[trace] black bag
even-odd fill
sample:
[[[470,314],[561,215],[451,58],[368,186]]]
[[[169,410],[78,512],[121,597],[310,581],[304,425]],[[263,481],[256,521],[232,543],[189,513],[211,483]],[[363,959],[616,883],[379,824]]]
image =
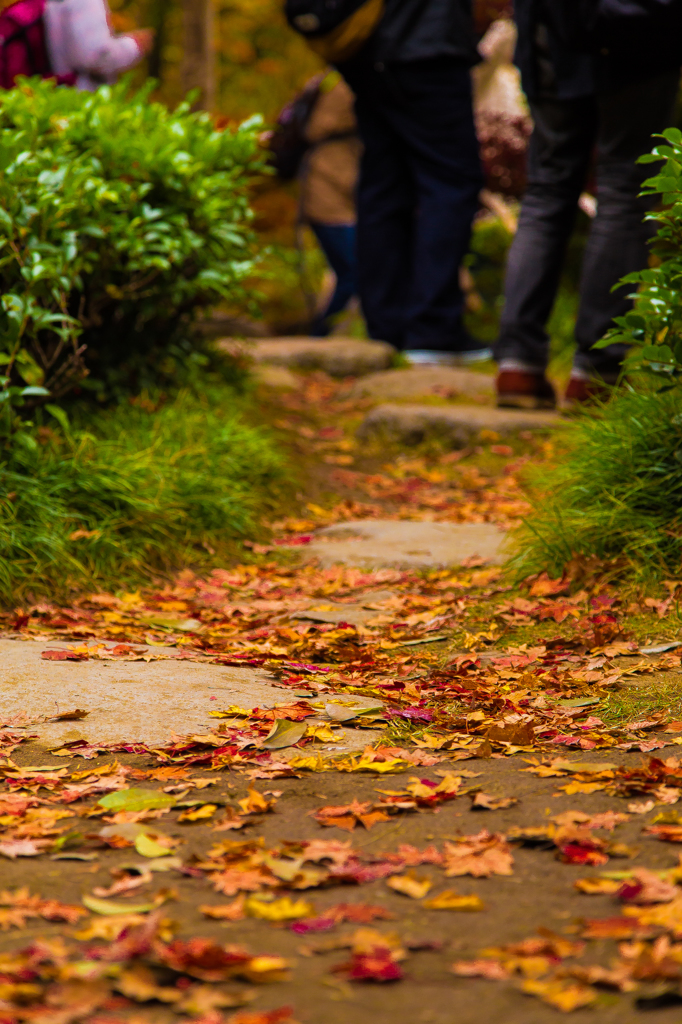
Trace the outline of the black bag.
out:
[[[384,0],[285,0],[285,15],[290,26],[305,38],[312,49],[330,63],[342,62],[353,55],[368,39],[380,21],[384,10]]]
[[[320,87],[324,74],[315,77],[306,86],[291,102],[284,107],[279,116],[269,141],[269,146],[272,153],[271,162],[281,180],[293,180],[297,175],[304,157],[310,146],[305,133],[311,115],[320,94]]]

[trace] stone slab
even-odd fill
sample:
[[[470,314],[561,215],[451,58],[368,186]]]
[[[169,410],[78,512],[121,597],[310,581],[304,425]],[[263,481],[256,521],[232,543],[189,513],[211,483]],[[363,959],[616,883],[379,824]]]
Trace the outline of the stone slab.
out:
[[[477,556],[487,564],[501,564],[504,560],[503,547],[505,533],[493,524],[461,524],[384,520],[365,520],[338,524],[320,530],[306,550],[313,555],[325,566],[344,564],[368,568],[399,568],[414,569],[455,566]]]
[[[359,428],[358,435],[360,439],[384,435],[408,445],[418,444],[431,436],[457,448],[463,447],[477,438],[482,430],[494,431],[502,437],[520,431],[551,428],[562,422],[558,414],[552,412],[508,410],[471,405],[442,406],[383,404],[370,411]]]
[[[383,371],[368,375],[355,383],[351,393],[353,397],[369,397],[383,401],[411,399],[429,395],[439,395],[445,397],[470,396],[479,399],[492,398],[495,387],[493,376],[468,370],[444,366],[414,366]]]
[[[278,390],[297,390],[301,385],[302,379],[286,367],[263,363],[254,367],[253,375],[258,383],[266,387]]]
[[[334,624],[345,622],[352,625],[361,626],[380,615],[386,610],[381,606],[397,596],[393,591],[377,591],[362,595],[358,601],[351,603],[317,601],[305,609],[293,614],[290,618],[300,620]]]
[[[7,718],[24,711],[29,717],[52,716],[79,708],[89,713],[82,721],[43,723],[29,729],[48,747],[80,739],[96,743],[139,742],[158,744],[169,742],[172,731],[182,735],[216,726],[219,720],[209,717],[208,712],[234,704],[248,708],[259,706],[271,707],[294,699],[291,688],[275,687],[264,670],[199,664],[185,661],[125,662],[96,660],[79,662],[59,662],[42,660],[41,651],[69,645],[31,641],[0,640],[0,718]],[[315,746],[322,751],[361,749],[377,735],[364,730],[344,729],[342,742]]]
[[[386,369],[390,366],[396,351],[392,346],[384,342],[335,337],[322,339],[306,337],[283,337],[264,339],[248,343],[227,337],[218,342],[218,347],[230,353],[237,351],[249,356],[258,364],[263,363],[287,367],[294,370],[321,370],[333,377],[358,376]]]

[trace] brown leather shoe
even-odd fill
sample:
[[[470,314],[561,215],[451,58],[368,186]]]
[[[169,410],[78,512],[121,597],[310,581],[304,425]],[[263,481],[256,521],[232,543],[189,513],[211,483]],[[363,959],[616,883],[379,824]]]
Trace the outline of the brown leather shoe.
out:
[[[586,378],[580,375],[571,375],[564,396],[564,407],[568,408],[608,401],[612,390],[608,383],[599,377]]]
[[[503,407],[527,409],[553,409],[556,405],[556,397],[553,387],[542,372],[537,372],[518,370],[501,370],[496,379],[497,401],[498,407]]]

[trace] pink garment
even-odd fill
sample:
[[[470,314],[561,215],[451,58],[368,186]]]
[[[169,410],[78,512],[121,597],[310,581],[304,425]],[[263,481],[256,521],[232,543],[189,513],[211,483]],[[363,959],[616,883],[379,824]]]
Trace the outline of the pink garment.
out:
[[[103,83],[112,83],[118,74],[133,67],[140,61],[142,54],[136,41],[130,36],[113,34],[110,26],[108,5],[105,0],[47,0],[45,11],[46,38],[52,68],[57,77],[77,73],[77,87],[84,90],[93,91]]]

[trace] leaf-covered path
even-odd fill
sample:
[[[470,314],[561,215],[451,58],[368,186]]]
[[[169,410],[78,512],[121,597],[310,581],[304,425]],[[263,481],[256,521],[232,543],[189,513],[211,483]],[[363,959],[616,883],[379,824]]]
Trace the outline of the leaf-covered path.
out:
[[[351,1018],[361,1024],[469,1024],[504,1019],[515,1024],[544,1024],[569,1011],[575,1021],[636,1022],[649,1010],[663,1024],[680,1019],[682,969],[682,826],[675,807],[682,790],[677,714],[676,584],[642,604],[603,585],[539,577],[513,590],[500,567],[471,556],[459,567],[329,565],[309,557],[310,538],[322,526],[364,519],[511,525],[528,510],[521,480],[525,464],[551,456],[551,443],[542,433],[502,438],[483,428],[467,447],[451,451],[433,440],[404,452],[383,438],[356,441],[356,429],[373,401],[314,373],[285,393],[263,386],[261,398],[296,466],[298,494],[267,535],[246,542],[244,562],[200,576],[191,571],[137,593],[89,594],[64,607],[43,603],[5,615],[0,650],[7,666],[15,651],[31,653],[31,691],[5,668],[2,698],[0,821],[0,1022],[44,1024],[199,1021],[203,1024],[345,1024]],[[109,736],[118,690],[135,696],[146,711],[130,718],[131,735]],[[185,679],[197,721],[189,734],[173,717]],[[239,679],[244,700],[230,699],[230,682]]]

